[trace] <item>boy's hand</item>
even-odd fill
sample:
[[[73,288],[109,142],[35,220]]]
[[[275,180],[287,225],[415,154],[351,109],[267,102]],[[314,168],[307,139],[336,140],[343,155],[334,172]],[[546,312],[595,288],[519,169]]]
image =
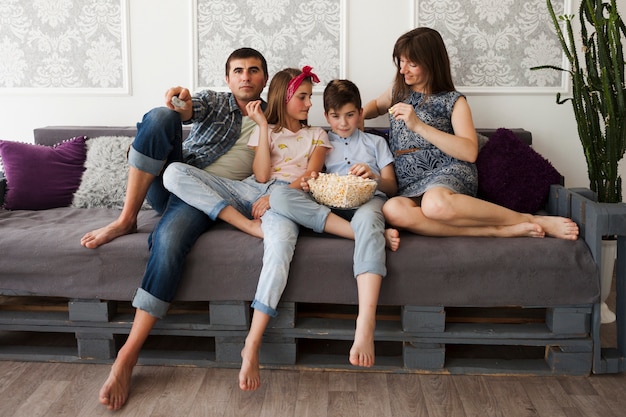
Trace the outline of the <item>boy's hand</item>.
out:
[[[377,180],[377,176],[374,173],[369,165],[364,163],[357,163],[352,166],[349,172],[354,175],[359,176],[366,179],[372,179]]]

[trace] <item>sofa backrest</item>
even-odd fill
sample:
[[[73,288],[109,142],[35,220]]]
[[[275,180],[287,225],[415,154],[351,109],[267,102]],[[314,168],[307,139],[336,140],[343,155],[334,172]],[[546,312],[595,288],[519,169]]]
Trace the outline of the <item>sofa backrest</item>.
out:
[[[135,137],[138,128],[131,126],[122,126],[118,127],[114,126],[48,126],[34,129],[34,140],[35,144],[51,146],[73,137],[82,135],[91,138],[103,136],[116,136]],[[188,137],[190,130],[190,126],[183,126],[183,137]]]
[[[91,138],[101,136],[127,136],[134,137],[136,133],[136,127],[128,126],[123,127],[107,126],[49,126],[34,129],[34,142],[38,144],[51,146],[73,137],[81,135]],[[531,132],[521,128],[511,128],[515,135],[529,145],[532,145],[532,136]],[[477,132],[485,136],[489,137],[498,130],[495,128],[478,128]],[[385,136],[389,129],[383,127],[381,128],[367,128],[373,133],[377,133]],[[183,136],[187,137],[190,130],[190,126],[183,126]]]

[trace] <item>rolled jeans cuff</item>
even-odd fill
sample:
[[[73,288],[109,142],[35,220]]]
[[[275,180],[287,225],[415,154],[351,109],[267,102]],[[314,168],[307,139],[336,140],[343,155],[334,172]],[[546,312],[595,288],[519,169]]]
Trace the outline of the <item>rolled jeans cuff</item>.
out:
[[[132,303],[133,307],[140,309],[146,312],[152,316],[162,320],[166,315],[170,307],[170,303],[161,300],[157,298],[151,294],[141,288],[138,288]]]
[[[358,265],[354,265],[354,269],[353,271],[355,278],[362,274],[367,273],[376,274],[374,275],[379,275],[384,278],[387,274],[387,270],[385,265],[378,262],[365,262]]]
[[[133,167],[143,172],[146,172],[155,176],[159,176],[162,171],[166,161],[161,160],[157,160],[143,154],[138,151],[131,145],[128,155],[128,164]]]
[[[252,303],[251,306],[252,308],[270,316],[271,317],[276,317],[278,314],[278,312],[270,307],[262,303],[255,299]]]

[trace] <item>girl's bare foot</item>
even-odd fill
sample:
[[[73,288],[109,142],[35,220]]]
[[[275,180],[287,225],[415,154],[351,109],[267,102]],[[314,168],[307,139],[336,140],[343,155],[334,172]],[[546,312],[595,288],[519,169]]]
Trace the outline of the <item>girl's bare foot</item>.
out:
[[[251,227],[247,232],[253,236],[263,239],[264,235],[261,225],[261,220],[259,219],[255,219],[251,220]]]
[[[241,390],[251,391],[259,388],[260,384],[259,357],[259,346],[248,346],[247,341],[241,353],[242,360],[242,364],[239,376],[239,386]]]
[[[110,242],[118,237],[128,234],[136,232],[137,228],[136,220],[128,224],[118,219],[106,226],[87,233],[82,237],[80,242],[82,246],[93,249]]]
[[[375,318],[373,322],[365,322],[357,316],[357,321],[354,342],[350,350],[349,360],[353,366],[370,367],[374,365],[375,359],[374,334],[375,326]]]
[[[569,240],[577,240],[579,233],[579,229],[577,224],[569,218],[556,216],[535,216],[533,220],[543,228],[548,236]]]
[[[121,360],[117,359],[114,363],[108,378],[107,379],[100,390],[99,395],[99,402],[104,405],[110,410],[117,410],[121,409],[127,400],[129,395],[132,371],[134,367],[134,362],[127,364],[123,364]]]
[[[386,245],[386,247],[393,251],[395,251],[399,248],[400,242],[400,237],[399,232],[397,229],[389,228],[384,230],[384,234]]]

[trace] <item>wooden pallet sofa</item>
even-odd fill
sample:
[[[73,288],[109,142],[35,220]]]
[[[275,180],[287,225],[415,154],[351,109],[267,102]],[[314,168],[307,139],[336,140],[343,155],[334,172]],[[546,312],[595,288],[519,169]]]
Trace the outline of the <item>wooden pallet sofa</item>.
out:
[[[551,187],[547,211],[572,217],[581,227],[581,239],[576,241],[524,238],[436,238],[402,234],[401,249],[388,254],[388,275],[383,282],[376,333],[377,371],[485,374],[576,374],[624,372],[624,339],[624,251],[625,205],[597,205],[589,195],[557,185]],[[0,359],[110,363],[131,327],[134,310],[129,304],[141,280],[148,255],[147,237],[159,217],[151,210],[141,211],[137,232],[91,251],[79,245],[80,236],[117,218],[118,209],[62,207],[44,210],[0,210]],[[182,284],[168,317],[158,323],[141,356],[140,363],[149,364],[237,367],[251,315],[250,307],[261,265],[263,242],[221,223],[200,238],[187,259]],[[293,262],[289,282],[279,308],[280,315],[271,322],[262,350],[262,365],[267,368],[296,369],[351,369],[346,356],[353,337],[357,297],[352,271],[353,241],[302,231]],[[604,349],[600,344],[599,292],[598,266],[600,237],[611,234],[619,235],[618,283],[618,346]],[[134,136],[134,127],[51,127],[35,129],[35,143],[49,146],[71,137]],[[529,144],[531,133],[518,128],[514,133]],[[494,130],[480,130],[489,137]]]

